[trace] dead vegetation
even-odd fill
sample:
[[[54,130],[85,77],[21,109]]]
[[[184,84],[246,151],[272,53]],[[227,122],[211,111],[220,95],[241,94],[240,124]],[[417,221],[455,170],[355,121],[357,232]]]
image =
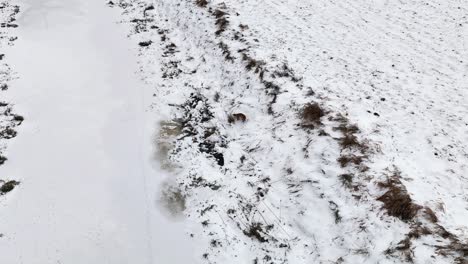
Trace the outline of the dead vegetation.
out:
[[[150,46],[153,42],[150,40],[149,41],[145,41],[139,42],[139,46],[142,47],[146,47]]]
[[[365,156],[355,155],[349,154],[351,155],[343,155],[338,158],[338,160],[337,160],[342,168],[346,167],[350,165],[354,165],[358,166],[362,164],[367,157]]]
[[[422,206],[415,204],[412,200],[406,189],[399,179],[400,176],[397,171],[396,174],[389,177],[386,181],[378,183],[378,186],[386,190],[387,191],[376,200],[383,202],[383,207],[389,215],[396,217],[403,221],[408,221],[413,219],[422,208]]]
[[[228,15],[229,14],[219,9],[216,9],[213,13],[213,15],[216,19],[215,25],[217,26],[217,31],[214,33],[218,36],[222,34],[227,28],[229,24],[229,22],[227,18]]]
[[[302,121],[301,126],[305,128],[309,128],[313,129],[322,124],[321,120],[324,115],[325,117],[325,112],[318,103],[307,103],[302,109],[300,113],[300,117]]]
[[[390,215],[410,224],[410,231],[403,240],[398,243],[398,245],[385,251],[386,255],[394,255],[399,254],[404,257],[407,262],[413,262],[414,253],[412,246],[412,241],[420,238],[424,236],[433,236],[441,245],[436,245],[436,253],[444,257],[453,257],[455,264],[468,264],[468,244],[462,242],[453,234],[449,232],[438,223],[438,218],[432,209],[417,204],[413,202],[405,187],[400,180],[401,176],[399,170],[394,170],[385,180],[377,185],[387,191],[377,199],[383,203],[382,207]]]
[[[208,1],[206,0],[196,0],[196,2],[195,2],[197,6],[204,8],[208,5]]]
[[[183,116],[180,122],[182,126],[182,135],[180,139],[190,137],[194,143],[198,145],[200,152],[208,154],[214,158],[219,166],[224,166],[224,154],[219,150],[225,147],[225,142],[224,137],[221,136],[215,125],[209,123],[214,117],[208,102],[208,99],[200,94],[191,94],[190,98],[180,107],[183,113]],[[216,135],[217,140],[212,140],[211,136]]]
[[[350,174],[343,174],[339,175],[339,178],[343,185],[347,187],[347,188],[351,188],[352,187],[354,175]]]
[[[254,222],[249,225],[248,228],[243,231],[243,233],[247,236],[257,240],[258,241],[262,243],[268,242],[269,241],[268,236],[268,231],[270,231],[273,227],[273,225],[270,225],[266,226],[263,224],[258,222]]]
[[[222,51],[224,57],[226,61],[233,62],[235,58],[233,57],[229,48],[228,45],[221,41],[218,45]]]
[[[2,184],[0,188],[0,195],[3,195],[7,193],[12,191],[16,186],[20,184],[20,182],[16,181],[9,181],[5,182],[0,180],[0,184]]]
[[[285,63],[283,63],[281,67],[273,71],[273,72],[271,75],[272,78],[289,78],[292,82],[296,83],[302,80],[302,78],[296,76],[296,75],[292,69]]]
[[[214,118],[209,109],[208,105],[199,106],[204,99],[191,96],[191,100],[182,106],[184,110],[184,117],[181,123],[183,131],[182,135],[179,139],[190,137],[195,145],[199,146],[200,151],[212,155],[220,166],[224,166],[224,157],[221,150],[222,143],[209,141],[210,136],[219,134],[216,127],[208,123]],[[380,183],[380,187],[386,192],[377,199],[383,203],[383,208],[392,216],[396,217],[406,222],[414,222],[417,216],[421,214],[432,223],[437,223],[437,216],[428,208],[424,208],[414,203],[400,180],[394,181],[390,179]],[[342,153],[337,162],[343,168],[351,166],[357,166],[363,171],[368,167],[363,166],[368,157],[368,142],[360,140],[358,126],[350,124],[346,117],[341,120],[334,120],[340,124],[333,129],[342,132],[342,137],[336,139],[341,149]],[[276,82],[264,80],[268,78],[289,78],[294,82],[301,81],[286,64],[269,74],[266,66],[266,62],[252,58],[246,50],[239,50],[246,71],[256,74],[266,89],[266,93],[273,98],[268,107],[268,113],[273,114],[272,106],[276,101],[281,88]],[[316,103],[309,103],[300,111],[301,126],[307,128],[315,128],[319,126],[325,128],[322,123],[323,118],[326,114],[322,107]],[[415,225],[407,237],[397,244],[394,250],[400,252],[405,252],[405,259],[410,261],[412,257],[411,247],[412,239],[417,239],[423,236],[432,234],[434,231],[425,226]],[[256,221],[241,228],[244,234],[262,243],[272,241],[269,232],[273,227]],[[220,37],[227,29],[229,25],[229,14],[222,8],[210,12],[216,19],[216,36]],[[356,173],[351,167],[347,173],[338,176],[344,186],[352,190],[353,185],[359,184],[360,174]],[[211,182],[200,176],[190,175],[191,183],[190,187],[205,187],[217,191],[221,186],[216,182]],[[219,41],[218,46],[221,50],[225,60],[233,62],[236,58],[231,52],[228,42]],[[454,247],[459,252],[467,251],[455,237],[442,228],[439,231],[441,237],[449,238],[453,236],[452,251]],[[247,120],[246,116],[240,112],[228,116],[228,123],[243,122]],[[335,217],[335,222],[338,223],[342,220],[336,203],[330,201],[330,207]],[[196,5],[205,8],[209,3],[205,0],[195,0]],[[261,188],[256,191],[257,198],[261,199],[265,195],[263,189]],[[212,210],[215,206],[211,205],[201,211],[202,216]],[[243,31],[248,30],[248,26],[240,24],[239,28]],[[236,209],[229,209],[227,214],[236,215]],[[216,248],[219,240],[213,239],[211,245]],[[445,252],[450,249],[441,247],[439,252]],[[221,100],[218,92],[215,96],[215,101]],[[299,188],[291,188],[294,193],[300,192]],[[196,124],[202,124],[201,129],[197,129]],[[206,227],[209,223],[205,220],[202,224]],[[328,136],[327,131],[323,131],[323,135]],[[244,155],[241,159],[244,164]],[[165,34],[160,38],[166,38]],[[313,90],[310,95],[314,95]]]
[[[260,60],[257,60],[249,56],[246,52],[246,50],[240,50],[237,52],[241,53],[241,59],[244,61],[245,65],[245,69],[248,71],[252,71],[255,73],[260,74],[261,79],[263,77],[265,62]]]

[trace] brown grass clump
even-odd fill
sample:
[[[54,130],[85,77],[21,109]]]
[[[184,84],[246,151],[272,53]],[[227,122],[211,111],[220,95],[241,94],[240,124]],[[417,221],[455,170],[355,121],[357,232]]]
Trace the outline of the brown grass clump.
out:
[[[366,157],[365,156],[349,155],[342,155],[344,156],[340,156],[337,161],[341,164],[339,165],[344,168],[345,167],[351,164],[358,166],[359,165],[363,162]]]
[[[151,45],[153,42],[150,40],[146,41],[139,42],[139,46],[143,47],[147,47]]]
[[[309,103],[305,105],[300,114],[300,116],[302,120],[302,125],[303,127],[312,128],[316,128],[314,127],[321,124],[321,119],[325,114],[324,110],[321,108],[319,104],[315,103]]]
[[[350,174],[341,174],[343,175],[339,175],[340,180],[344,186],[348,187],[348,188],[352,187],[352,186],[354,175]]]
[[[245,53],[242,53],[242,60],[247,63],[246,64],[245,67],[247,71],[252,71],[252,69],[255,73],[259,73],[261,74],[264,72],[263,67],[265,64],[265,62],[260,60],[257,60],[251,57]]]
[[[420,224],[416,224],[418,225],[412,227],[412,229],[410,233],[408,233],[408,237],[411,239],[417,239],[423,236],[430,235],[434,233],[427,227]]]
[[[2,186],[0,188],[0,195],[2,195],[11,191],[18,185],[20,184],[19,182],[15,181],[9,181],[7,182],[3,182]]]
[[[379,187],[387,189],[385,193],[376,200],[378,200],[384,203],[383,207],[389,215],[399,218],[400,220],[407,221],[412,220],[417,214],[422,207],[422,206],[415,204],[412,200],[406,189],[403,185],[399,179],[399,175],[395,174],[384,182],[380,182],[378,185]]]
[[[204,7],[203,8],[207,6],[208,3],[207,0],[196,0],[196,5],[200,7]]]
[[[342,119],[341,122],[343,123],[333,129],[336,130],[340,131],[344,134],[355,134],[359,132],[360,130],[357,125],[348,125],[348,120],[346,119]]]
[[[342,149],[360,148],[361,146],[361,145],[356,136],[352,134],[345,134],[345,136],[344,137],[339,139],[339,143]]]
[[[273,226],[271,225],[265,226],[260,223],[256,222],[251,224],[250,225],[247,229],[243,231],[244,234],[249,237],[254,238],[260,242],[262,243],[267,242],[269,241],[267,237],[267,232],[273,228]]]
[[[428,207],[425,207],[424,210],[424,217],[428,220],[433,223],[437,223],[438,221],[438,217],[436,215],[433,210]]]
[[[218,26],[218,30],[214,33],[218,36],[226,30],[228,25],[229,25],[229,22],[226,17],[229,14],[219,9],[216,9],[213,13],[216,19],[216,21],[215,26],[216,24]]]
[[[225,59],[228,61],[233,62],[234,60],[234,58],[231,53],[229,49],[228,45],[221,41],[218,45],[222,51],[223,54]]]
[[[336,118],[332,120],[337,121],[341,123],[339,126],[334,128],[334,130],[340,131],[343,135],[343,137],[339,139],[339,143],[341,147],[342,150],[349,149],[357,149],[364,153],[369,149],[369,146],[365,143],[367,142],[360,142],[355,134],[359,133],[360,129],[356,125],[352,124],[349,124],[349,120],[341,115]]]

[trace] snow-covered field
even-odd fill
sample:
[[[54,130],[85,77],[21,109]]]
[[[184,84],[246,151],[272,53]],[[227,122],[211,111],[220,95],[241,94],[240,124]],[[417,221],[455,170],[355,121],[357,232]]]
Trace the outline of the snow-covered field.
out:
[[[154,88],[154,111],[159,114],[162,127],[158,142],[167,155],[160,157],[175,179],[168,192],[173,193],[168,205],[184,200],[183,214],[191,221],[186,231],[199,242],[197,257],[207,263],[465,263],[468,257],[468,197],[467,164],[468,118],[467,3],[462,1],[263,1],[249,0],[239,1],[195,0],[130,1],[110,1],[110,6],[122,8],[124,23],[130,26],[130,36],[140,47],[141,76]]]
[[[8,91],[2,91],[1,99],[13,104],[15,111],[24,115],[24,123],[17,128],[17,136],[9,141],[4,153],[8,159],[0,168],[0,180],[19,180],[20,186],[0,197],[0,264],[96,263],[121,264],[135,263],[186,262],[185,254],[175,253],[175,248],[184,249],[183,232],[178,224],[168,220],[157,209],[157,187],[163,176],[151,158],[153,146],[150,139],[155,126],[145,111],[147,88],[135,74],[137,70],[136,57],[122,27],[117,24],[118,13],[98,1],[66,0],[62,1],[40,0],[17,1],[21,8],[16,21],[18,28],[10,31],[19,37],[12,47],[1,47],[11,68],[9,77],[17,77],[10,82]],[[2,114],[2,120],[11,120],[14,116]],[[172,237],[174,241],[167,241],[166,237]]]
[[[0,85],[7,84],[8,91],[1,91],[0,156],[9,158],[0,168],[0,180],[22,182],[0,199],[0,263],[28,263],[237,263],[373,263],[468,263],[468,87],[468,2],[457,0],[402,1],[258,0],[141,0],[82,1],[26,0],[14,1],[23,11],[19,13],[12,1],[0,0],[0,57],[1,68]],[[14,128],[19,132],[14,141],[5,140]],[[13,114],[11,105],[26,118]]]

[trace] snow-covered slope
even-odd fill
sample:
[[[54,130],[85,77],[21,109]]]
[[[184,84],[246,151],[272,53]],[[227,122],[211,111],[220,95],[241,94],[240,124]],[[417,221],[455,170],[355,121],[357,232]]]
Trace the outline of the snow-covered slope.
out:
[[[462,1],[354,1],[160,0],[116,0],[108,2],[110,6],[122,9],[123,20],[130,28],[130,36],[139,48],[141,77],[154,88],[152,111],[157,114],[162,129],[155,139],[160,148],[160,158],[174,178],[161,198],[171,210],[188,218],[187,234],[199,244],[195,257],[198,263],[468,263],[468,192],[466,143],[468,139],[467,71],[468,4]]]

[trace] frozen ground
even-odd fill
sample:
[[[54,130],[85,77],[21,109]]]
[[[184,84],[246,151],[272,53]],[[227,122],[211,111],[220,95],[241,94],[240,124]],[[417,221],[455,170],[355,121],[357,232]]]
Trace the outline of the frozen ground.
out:
[[[141,75],[154,90],[154,108],[163,120],[158,144],[168,153],[162,160],[175,178],[174,197],[184,197],[186,206],[184,213],[193,225],[189,228],[192,236],[206,242],[198,244],[197,253],[203,263],[467,263],[468,181],[466,142],[468,136],[467,71],[467,4],[462,1],[258,1],[254,0],[236,1],[199,0],[187,1],[121,1],[110,1],[110,6],[122,8],[123,23],[130,26],[130,36],[140,48]]]
[[[9,160],[0,168],[1,179],[13,179],[22,183],[16,189],[0,198],[0,231],[3,235],[0,239],[1,263],[9,264],[82,263],[165,263],[184,262],[186,248],[179,225],[172,223],[160,214],[157,205],[157,186],[162,176],[152,158],[151,134],[155,126],[145,111],[147,88],[134,73],[137,67],[134,54],[122,28],[116,24],[116,14],[100,1],[64,1],[18,1],[22,11],[17,16],[18,27],[13,32],[18,38],[13,47],[2,46],[17,79],[9,83],[10,90],[2,92],[2,99],[15,104],[13,108],[27,119],[18,130],[18,135],[9,145],[5,153]],[[183,252],[175,252],[176,247]]]
[[[1,155],[9,159],[0,168],[0,180],[21,182],[14,190],[0,196],[0,252],[2,263],[254,263],[370,263],[453,263],[468,264],[468,100],[468,4],[464,1],[431,1],[227,0],[113,0],[105,2],[69,0],[16,0],[22,11],[18,14],[13,2],[2,0],[1,54],[7,54],[0,81],[10,88],[1,92]],[[15,129],[19,134],[12,140],[6,141]]]

